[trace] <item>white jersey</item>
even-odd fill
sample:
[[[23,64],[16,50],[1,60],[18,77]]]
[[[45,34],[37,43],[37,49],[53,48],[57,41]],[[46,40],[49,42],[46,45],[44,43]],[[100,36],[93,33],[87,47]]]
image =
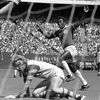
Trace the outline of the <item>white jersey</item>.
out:
[[[63,79],[65,79],[64,72],[62,71],[63,70],[54,65],[50,64],[46,62],[40,61],[30,60],[26,63],[29,65],[37,65],[39,68],[38,72],[36,73],[37,77],[44,78],[50,78],[55,76],[59,76]]]

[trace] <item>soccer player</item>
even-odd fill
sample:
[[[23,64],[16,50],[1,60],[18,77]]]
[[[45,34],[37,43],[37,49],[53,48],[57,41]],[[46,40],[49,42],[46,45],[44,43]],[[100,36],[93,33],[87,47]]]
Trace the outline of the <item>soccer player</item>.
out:
[[[8,11],[9,11],[9,10],[12,5],[12,3],[19,4],[19,0],[4,0],[8,2],[9,2],[9,3],[0,9],[0,14],[4,14],[5,13]]]
[[[63,81],[64,83],[65,78],[63,70],[56,66],[48,63],[46,62],[33,60],[29,60],[22,56],[18,55],[14,57],[13,56],[13,61],[12,66],[16,68],[18,71],[22,72],[23,76],[24,80],[25,78],[25,83],[23,88],[21,92],[17,95],[16,94],[15,98],[22,98],[26,96],[26,91],[29,87],[29,86],[32,81],[33,77],[39,78],[43,78],[44,80],[40,82],[32,92],[32,93],[31,97],[40,98],[44,98],[48,99],[54,96],[54,94],[57,96],[61,97],[70,98],[74,98],[76,100],[84,100],[85,98],[85,96],[81,96],[80,94],[75,94],[71,91],[70,91],[67,89],[63,87],[62,86]],[[5,98],[7,98],[6,96]],[[9,96],[8,97],[9,99]],[[14,96],[13,97],[14,99]]]
[[[67,71],[69,75],[66,77],[70,79],[70,77],[72,81],[73,79],[73,73],[77,76],[78,76],[81,81],[83,84],[80,89],[83,90],[89,88],[90,85],[88,83],[84,78],[81,73],[77,68],[77,63],[76,65],[75,57],[77,54],[77,50],[75,46],[74,47],[73,36],[72,38],[73,32],[73,26],[70,27],[66,26],[66,21],[62,18],[60,18],[57,23],[59,27],[59,30],[58,30],[51,34],[48,32],[44,30],[44,31],[37,25],[38,26],[38,30],[47,38],[50,39],[58,37],[61,43],[62,47],[64,50],[64,52],[60,55],[60,59],[61,63],[66,71]],[[70,68],[66,62],[66,61],[70,60],[71,60],[70,65],[71,65]]]
[[[100,76],[100,44],[97,48],[97,54],[96,52],[97,62],[97,69],[98,73],[97,76]]]

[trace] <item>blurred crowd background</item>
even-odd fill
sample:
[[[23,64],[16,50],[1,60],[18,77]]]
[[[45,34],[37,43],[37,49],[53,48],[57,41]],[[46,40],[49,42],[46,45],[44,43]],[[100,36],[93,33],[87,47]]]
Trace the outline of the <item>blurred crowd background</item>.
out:
[[[53,33],[54,31],[58,30],[58,26],[57,23],[41,23],[41,21],[27,21],[27,22],[21,19],[22,20],[17,20],[16,23],[10,22],[12,21],[0,20],[0,51],[3,52],[7,52],[12,53],[15,48],[18,48],[23,54],[24,55],[28,53],[36,53],[40,54],[44,53],[49,54],[56,54],[57,52],[50,47],[52,47],[56,49],[60,52],[63,50],[60,44],[60,42],[58,38],[53,39],[49,40],[44,37],[38,30],[38,29],[37,25],[41,25],[40,26],[43,31],[45,30],[49,32],[49,33]],[[88,23],[87,25],[86,23],[84,28],[79,25],[74,31],[73,37],[75,45],[77,48],[78,52],[80,56],[95,56],[97,49],[97,45],[99,45],[100,43],[100,25],[96,24],[91,25],[91,24]]]
[[[59,27],[58,27],[57,23],[53,22],[49,23],[44,23],[40,20],[35,20],[24,21],[23,19],[19,19],[15,21],[17,22],[13,22],[10,20],[0,20],[0,49],[1,57],[0,57],[3,61],[3,55],[6,51],[6,53],[10,53],[10,55],[15,51],[13,50],[18,49],[21,53],[21,54],[25,55],[30,54],[34,54],[36,58],[38,55],[38,59],[40,60],[44,60],[51,63],[56,63],[57,55],[62,52],[63,52],[63,50],[60,43],[59,39],[57,38],[49,40],[44,37],[38,30],[37,24],[38,25],[39,25],[43,31],[45,30],[51,33],[52,33],[57,30],[58,30]],[[76,47],[78,51],[78,56],[80,56],[84,61],[84,57],[93,57],[91,58],[95,57],[97,50],[97,45],[99,45],[100,43],[100,25],[95,23],[91,25],[90,23],[85,23],[83,28],[83,25],[80,25],[74,28],[73,35],[74,42]],[[41,53],[42,54],[42,56],[44,53],[45,57],[43,56],[41,57]],[[49,57],[50,58],[46,57],[47,54]],[[50,57],[53,56],[55,57]],[[57,50],[59,51],[56,51]]]

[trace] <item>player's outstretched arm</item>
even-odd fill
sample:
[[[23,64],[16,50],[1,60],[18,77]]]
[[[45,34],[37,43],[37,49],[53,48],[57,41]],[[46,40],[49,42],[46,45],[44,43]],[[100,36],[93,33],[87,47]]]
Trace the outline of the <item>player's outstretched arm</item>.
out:
[[[51,39],[56,37],[55,34],[56,33],[51,33],[47,30],[42,30],[39,25],[37,25],[38,31],[42,33],[41,34],[45,36],[47,39]]]
[[[10,8],[12,6],[12,3],[18,4],[19,3],[19,0],[9,0],[10,2],[6,5],[0,9],[0,14],[3,14],[6,13]],[[8,1],[8,0],[7,0]]]
[[[21,98],[25,97],[26,94],[27,96],[27,91],[29,88],[29,86],[32,81],[34,75],[38,70],[38,66],[34,66],[36,65],[32,66],[35,67],[33,69],[29,71],[27,77],[23,76],[23,78],[26,78],[24,82],[25,82],[24,85],[23,89],[21,91],[16,97],[17,98]],[[31,67],[31,65],[28,66]]]

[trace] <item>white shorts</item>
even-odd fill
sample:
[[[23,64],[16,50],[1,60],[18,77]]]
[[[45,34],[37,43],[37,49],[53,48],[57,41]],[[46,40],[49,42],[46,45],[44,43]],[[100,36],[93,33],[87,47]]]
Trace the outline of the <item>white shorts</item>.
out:
[[[69,51],[71,53],[72,57],[78,56],[77,55],[78,53],[76,47],[73,45],[71,45],[69,46],[64,49],[65,51]]]

